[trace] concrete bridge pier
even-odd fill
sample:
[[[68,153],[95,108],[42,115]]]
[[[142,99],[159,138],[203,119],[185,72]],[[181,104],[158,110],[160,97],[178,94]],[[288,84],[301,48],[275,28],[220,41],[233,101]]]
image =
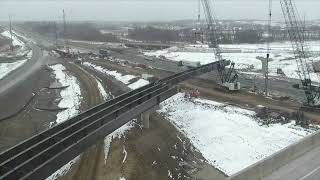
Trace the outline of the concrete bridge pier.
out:
[[[141,121],[142,125],[145,129],[149,129],[150,127],[150,114],[151,114],[155,112],[160,109],[159,105],[158,105],[156,106],[155,106],[152,108],[146,111],[141,114]]]

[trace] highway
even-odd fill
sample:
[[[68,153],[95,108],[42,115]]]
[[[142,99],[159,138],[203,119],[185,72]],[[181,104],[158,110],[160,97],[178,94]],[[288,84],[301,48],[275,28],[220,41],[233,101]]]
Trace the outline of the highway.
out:
[[[281,168],[265,178],[264,180],[319,180],[320,178],[320,146],[303,155],[286,165],[282,167]]]
[[[29,60],[23,65],[10,73],[2,79],[0,81],[0,94],[2,94],[8,91],[12,88],[14,87],[24,80],[30,75],[34,72],[41,67],[41,65],[45,63],[45,59],[42,55],[42,53],[41,49],[37,46],[32,44],[31,47],[33,51],[33,55],[31,59]]]

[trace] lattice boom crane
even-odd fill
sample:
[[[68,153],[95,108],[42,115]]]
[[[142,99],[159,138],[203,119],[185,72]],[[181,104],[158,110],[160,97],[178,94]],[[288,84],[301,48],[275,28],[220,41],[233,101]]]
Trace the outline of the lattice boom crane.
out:
[[[213,11],[212,6],[210,0],[201,0],[202,5],[203,7],[206,20],[208,27],[208,32],[209,48],[212,48],[214,52],[216,60],[220,62],[224,62],[224,60],[221,54],[221,50],[219,46],[220,42],[221,44],[222,34],[221,29],[218,24],[217,19]],[[232,63],[230,68],[229,69],[227,73],[227,71],[224,64],[221,64],[219,69],[218,70],[220,78],[222,84],[227,83],[233,83],[238,80],[238,75],[235,73],[233,77],[231,77],[233,73],[234,72],[235,72],[234,68],[235,64],[233,63]]]
[[[315,106],[317,102],[316,101],[319,97],[319,87],[313,86],[311,81],[310,74],[313,70],[312,66],[313,62],[311,56],[305,43],[304,26],[300,20],[298,12],[293,0],[280,0],[282,10],[286,24],[288,33],[290,38],[295,57],[298,68],[297,72],[301,81],[307,100],[305,105],[310,106]]]

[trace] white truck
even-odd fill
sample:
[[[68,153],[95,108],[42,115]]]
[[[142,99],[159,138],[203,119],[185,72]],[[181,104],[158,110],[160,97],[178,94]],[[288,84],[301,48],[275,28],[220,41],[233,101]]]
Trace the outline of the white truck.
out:
[[[229,91],[237,91],[241,90],[241,86],[240,82],[236,82],[232,83],[224,83],[221,85]]]
[[[182,61],[179,63],[183,66],[189,67],[190,68],[194,68],[202,66],[200,65],[202,64],[198,61]]]

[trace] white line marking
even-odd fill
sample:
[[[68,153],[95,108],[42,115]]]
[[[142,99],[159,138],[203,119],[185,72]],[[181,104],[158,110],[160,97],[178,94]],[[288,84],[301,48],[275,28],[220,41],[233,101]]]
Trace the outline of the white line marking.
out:
[[[318,167],[306,175],[299,179],[299,180],[303,180],[307,178],[320,169],[320,166]]]

